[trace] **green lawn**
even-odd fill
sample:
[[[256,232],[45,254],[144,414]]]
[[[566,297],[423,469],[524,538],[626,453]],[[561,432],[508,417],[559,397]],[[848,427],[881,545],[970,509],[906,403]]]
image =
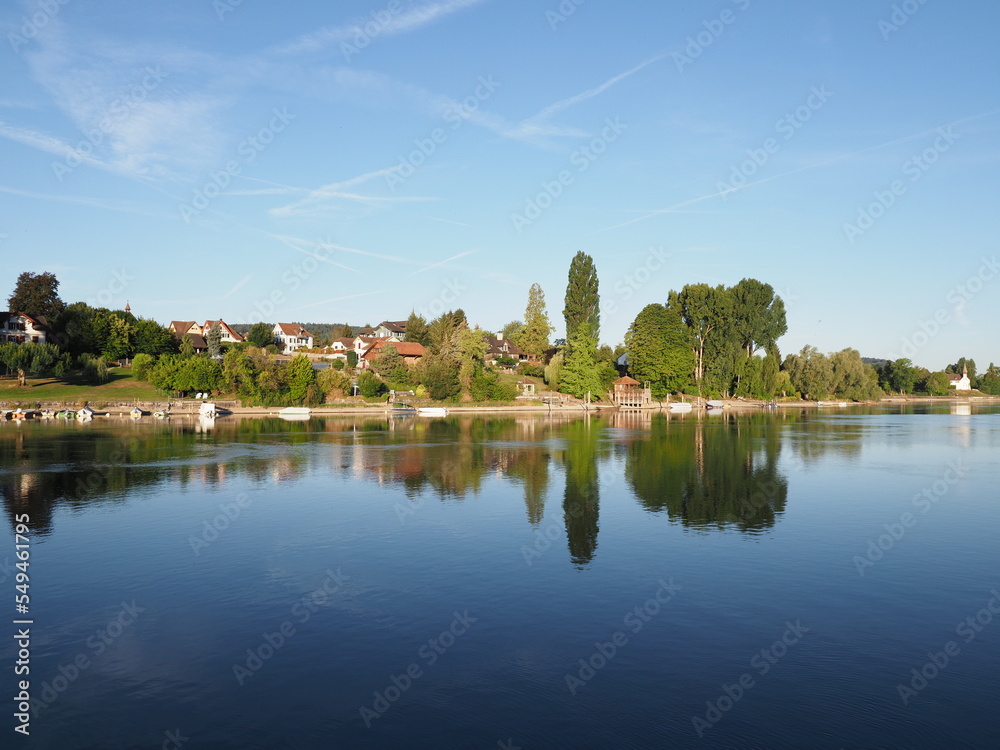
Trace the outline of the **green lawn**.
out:
[[[26,387],[18,388],[16,377],[0,377],[0,402],[7,404],[21,402],[28,404],[44,401],[58,401],[72,403],[87,401],[93,404],[105,402],[134,401],[165,401],[164,395],[147,383],[135,380],[131,375],[131,368],[123,367],[109,370],[109,382],[98,386],[82,382],[78,378],[70,377],[64,380],[52,378],[29,379]]]

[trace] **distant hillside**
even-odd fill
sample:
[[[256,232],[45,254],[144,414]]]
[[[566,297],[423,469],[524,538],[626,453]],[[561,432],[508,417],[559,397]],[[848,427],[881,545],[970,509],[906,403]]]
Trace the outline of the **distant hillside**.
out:
[[[883,358],[881,359],[878,358],[862,357],[862,363],[870,365],[881,366],[890,360],[888,360]]]

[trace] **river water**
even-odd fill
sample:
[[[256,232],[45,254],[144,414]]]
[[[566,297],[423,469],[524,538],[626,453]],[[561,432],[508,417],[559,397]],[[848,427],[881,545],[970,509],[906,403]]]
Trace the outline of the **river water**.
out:
[[[30,617],[30,674],[14,676],[19,651],[8,634],[0,648],[7,701],[2,747],[59,748],[769,748],[995,748],[1000,739],[997,699],[1000,665],[1000,408],[957,406],[829,409],[763,414],[518,417],[243,419],[0,424],[0,492],[7,518],[0,556],[7,622]],[[16,614],[16,526],[23,518],[30,544],[30,612]],[[17,736],[14,697],[20,679],[30,679],[30,738]]]

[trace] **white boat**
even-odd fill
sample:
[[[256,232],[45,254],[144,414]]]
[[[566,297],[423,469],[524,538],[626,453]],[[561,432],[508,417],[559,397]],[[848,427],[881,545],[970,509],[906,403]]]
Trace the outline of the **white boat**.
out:
[[[216,417],[217,413],[214,402],[204,402],[200,404],[199,411],[199,416],[212,419]]]
[[[687,402],[675,402],[669,404],[669,411],[673,413],[687,413],[692,411],[692,405]]]
[[[285,407],[278,411],[279,415],[305,415],[307,416],[311,414],[311,409],[307,407]]]
[[[136,406],[131,409],[129,413],[131,418],[136,419],[141,418],[143,414],[142,410]]]
[[[154,411],[152,416],[155,418],[160,419],[164,418],[164,417],[168,416],[168,413],[162,410],[157,410],[159,411]]]
[[[86,406],[85,406],[76,412],[76,416],[78,420],[83,420],[92,419],[95,413],[93,410]]]
[[[442,417],[447,416],[448,410],[444,407],[421,407],[417,409],[417,415],[427,417]]]
[[[711,410],[714,409],[723,409],[725,406],[724,402],[720,400],[710,400],[706,402],[706,408]]]

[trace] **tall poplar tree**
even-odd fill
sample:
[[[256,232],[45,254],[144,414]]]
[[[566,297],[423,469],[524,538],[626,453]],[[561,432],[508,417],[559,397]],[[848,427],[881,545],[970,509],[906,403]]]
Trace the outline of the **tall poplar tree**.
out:
[[[552,327],[547,314],[544,293],[541,287],[537,282],[530,287],[523,328],[516,335],[516,342],[521,349],[533,357],[538,358],[549,348],[549,338],[552,331]]]
[[[581,251],[574,256],[570,266],[563,313],[565,320],[567,341],[572,338],[579,326],[586,322],[589,326],[589,333],[595,341],[599,339],[600,326],[599,293],[599,283],[595,265],[591,256]]]

